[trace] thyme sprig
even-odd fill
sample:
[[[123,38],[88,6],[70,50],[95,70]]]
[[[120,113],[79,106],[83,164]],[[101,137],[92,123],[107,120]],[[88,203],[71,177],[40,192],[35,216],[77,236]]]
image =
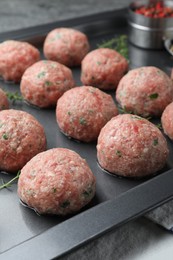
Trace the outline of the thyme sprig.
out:
[[[18,171],[16,176],[9,181],[8,182],[4,182],[3,179],[1,179],[2,185],[0,186],[0,190],[4,188],[8,188],[11,187],[12,184],[19,178],[20,174],[21,171]]]
[[[118,52],[128,60],[129,57],[128,52],[128,40],[127,35],[120,35],[120,36],[113,38],[109,40],[105,40],[100,44],[97,45],[98,48],[108,48],[116,50]]]
[[[9,100],[13,102],[11,103],[15,103],[17,101],[23,101],[23,97],[17,92],[13,93],[14,92],[5,92]]]

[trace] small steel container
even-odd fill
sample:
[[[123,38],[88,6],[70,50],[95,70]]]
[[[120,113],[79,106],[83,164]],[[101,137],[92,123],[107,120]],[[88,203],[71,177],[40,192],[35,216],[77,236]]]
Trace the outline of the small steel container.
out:
[[[169,38],[173,38],[173,17],[169,18],[153,18],[147,17],[143,15],[135,13],[135,9],[148,4],[149,1],[143,0],[139,1],[132,2],[129,6],[128,14],[129,40],[130,42],[139,47],[145,48],[148,49],[159,49],[163,48],[164,44],[163,44],[164,39]],[[169,6],[173,8],[173,1],[164,1],[165,6]]]

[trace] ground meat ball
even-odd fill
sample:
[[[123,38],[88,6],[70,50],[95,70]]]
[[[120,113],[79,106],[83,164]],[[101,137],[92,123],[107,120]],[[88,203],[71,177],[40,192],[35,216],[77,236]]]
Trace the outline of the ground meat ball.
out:
[[[173,140],[173,102],[171,103],[167,106],[163,112],[161,117],[161,121],[164,132],[169,138]]]
[[[9,107],[9,102],[7,97],[5,93],[1,88],[0,90],[0,110],[8,109]]]
[[[10,81],[19,82],[23,74],[26,69],[27,68],[40,59],[40,54],[37,48],[26,42],[22,42],[13,40],[9,40],[0,44],[0,74],[4,80]]]
[[[159,170],[165,165],[168,154],[167,142],[160,130],[153,124],[146,119],[135,115],[129,114],[121,114],[111,119],[105,126],[101,131],[98,139],[97,150],[97,154],[98,160],[102,168],[114,174],[127,177],[141,177],[148,176],[155,173]]]
[[[57,28],[53,30],[47,35],[47,36],[44,43],[44,49],[43,47],[44,54],[46,58],[52,60],[57,61],[67,66],[75,66],[80,65],[82,60],[84,57],[88,52],[90,48],[88,40],[86,35],[80,31],[68,28]]]
[[[11,172],[15,172],[21,169],[26,163],[28,161],[34,156],[38,153],[46,149],[46,139],[43,127],[34,117],[26,112],[17,110],[9,109],[11,110],[6,110],[0,111],[0,170]]]
[[[160,116],[165,108],[169,103],[173,101],[173,82],[164,72],[157,68],[148,66],[149,67],[142,67],[129,71],[121,80],[116,91],[116,99],[125,110],[145,117],[150,116]]]
[[[82,62],[82,69],[81,80],[84,85],[89,85],[100,88],[100,89],[107,90],[116,89],[117,86],[120,80],[127,71],[128,69],[128,63],[126,59],[120,54],[114,50],[106,48],[101,48],[92,51],[86,55]]]
[[[62,94],[66,91],[75,86],[75,84],[71,70],[65,66],[57,62],[51,61],[47,61],[43,60],[34,64],[26,70],[22,77],[21,83],[20,87],[22,95],[28,102],[39,107],[46,107],[55,106],[57,101]]]
[[[57,103],[56,114],[57,121],[59,126],[63,133],[69,136],[84,142],[88,142],[96,140],[102,127],[114,116],[118,114],[117,108],[111,96],[105,93],[100,90],[90,86],[84,86],[80,87],[76,87],[68,91],[59,99]]]
[[[80,157],[77,153],[71,150],[62,148],[54,148],[41,153],[37,155],[26,164],[21,171],[18,183],[18,193],[21,200],[29,206],[35,209],[39,214],[51,214],[64,215],[78,211],[92,200],[95,194],[95,178],[86,161]]]

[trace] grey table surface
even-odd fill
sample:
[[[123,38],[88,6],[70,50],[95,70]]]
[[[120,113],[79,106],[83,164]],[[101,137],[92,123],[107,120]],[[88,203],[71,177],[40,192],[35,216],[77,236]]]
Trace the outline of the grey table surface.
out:
[[[79,249],[62,259],[66,260],[87,259],[96,260],[94,259],[100,260],[104,259],[109,260],[139,260],[156,260],[154,259],[161,260],[162,259],[173,260],[173,235],[159,226],[143,217],[126,224],[112,231],[84,247]],[[120,9],[127,6],[132,1],[126,0],[94,0],[96,1],[88,0],[84,1],[80,0],[53,0],[49,1],[45,0],[36,0],[32,1],[28,0],[0,0],[0,33],[2,32],[14,30],[47,23],[65,19],[83,16],[87,14],[92,14],[114,9]]]

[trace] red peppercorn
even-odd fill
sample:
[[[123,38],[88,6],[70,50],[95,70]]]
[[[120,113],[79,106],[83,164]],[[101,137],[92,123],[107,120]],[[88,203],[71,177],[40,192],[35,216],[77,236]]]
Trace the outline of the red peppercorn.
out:
[[[154,4],[152,0],[150,0],[150,1],[149,5],[145,6],[141,6],[141,7],[135,9],[135,12],[142,15],[153,18],[160,18],[173,17],[173,8],[165,6],[163,1],[160,1]]]

